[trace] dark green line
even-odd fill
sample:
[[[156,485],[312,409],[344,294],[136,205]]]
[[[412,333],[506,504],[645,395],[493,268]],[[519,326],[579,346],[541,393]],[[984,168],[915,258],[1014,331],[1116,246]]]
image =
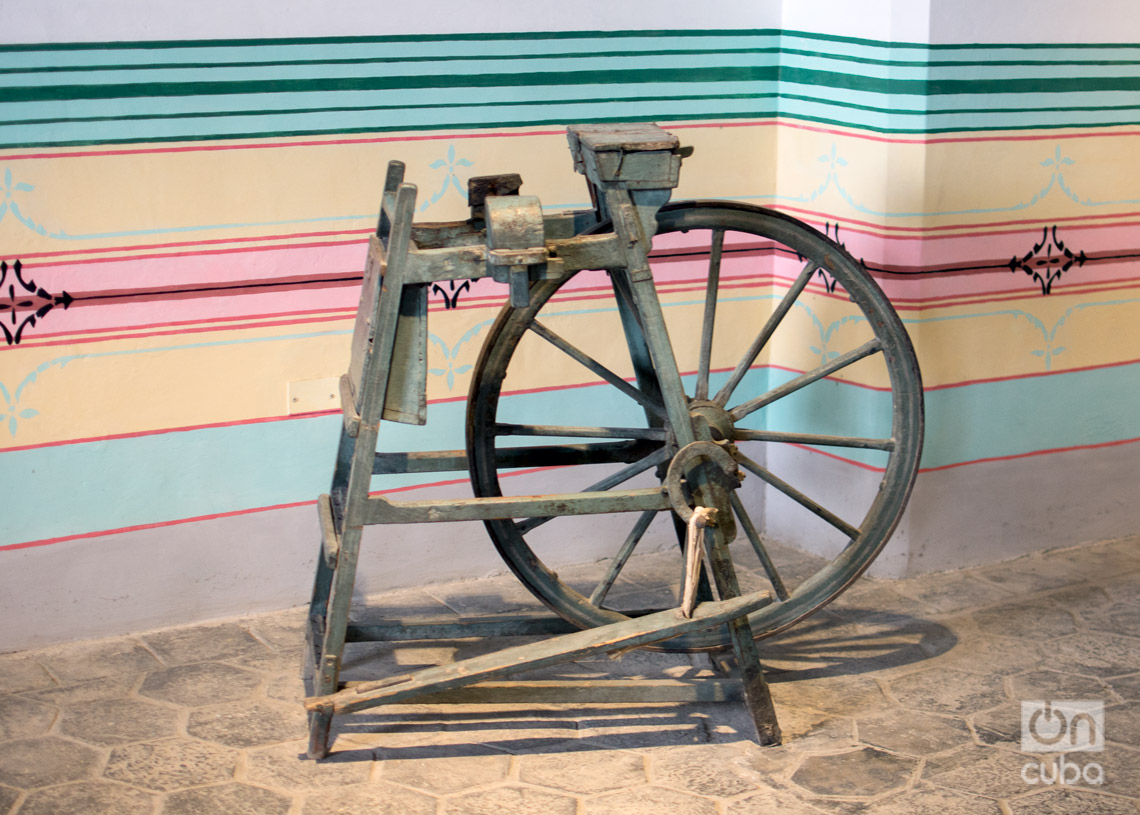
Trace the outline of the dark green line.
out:
[[[1123,66],[1140,65],[1140,60],[941,60],[933,61],[880,59],[816,51],[772,47],[762,48],[686,49],[664,50],[538,53],[530,54],[498,54],[347,58],[343,59],[311,59],[183,63],[152,63],[74,66],[41,66],[22,68],[0,68],[0,75],[44,74],[55,73],[111,71],[219,69],[291,66],[384,64],[550,59],[579,59],[666,56],[689,56],[735,54],[787,54],[859,64],[921,68],[1079,66]]]
[[[1064,78],[1020,78],[975,80],[953,79],[881,79],[857,75],[781,66],[779,73],[780,83],[791,82],[808,85],[820,85],[832,88],[863,91],[888,95],[960,95],[964,94],[1098,92],[1140,90],[1140,76]]]
[[[123,70],[147,70],[231,68],[322,65],[381,64],[546,59],[583,59],[624,57],[780,53],[779,47],[748,49],[698,49],[672,50],[584,52],[454,56],[447,55],[414,57],[378,57],[335,59],[249,61],[243,62],[193,63],[159,63],[86,66],[43,66],[32,68],[1,68],[0,74],[77,72]]]
[[[773,96],[781,98],[888,115],[920,115],[924,116],[941,115],[1008,113],[1081,112],[1132,110],[1140,111],[1140,98],[1135,104],[1125,105],[1023,107],[995,107],[991,108],[903,109],[878,107],[843,101],[786,93],[777,93]],[[853,128],[862,126],[848,123]]]
[[[779,48],[780,53],[819,58],[862,64],[879,65],[889,67],[938,68],[953,67],[985,67],[1046,66],[1121,66],[1140,65],[1140,60],[1040,60],[1018,59],[968,60],[904,60],[882,59],[799,49]]]
[[[111,50],[158,50],[176,48],[206,48],[274,45],[302,45],[419,42],[475,41],[498,42],[505,41],[646,38],[782,36],[885,48],[902,48],[934,51],[1024,49],[1051,49],[1094,50],[1140,48],[1140,43],[994,43],[924,43],[874,40],[863,38],[781,29],[720,29],[692,30],[649,29],[641,30],[538,32],[512,32],[309,37],[224,39],[204,40],[156,40],[152,41],[44,43],[14,44],[0,46],[0,52]]]
[[[405,90],[436,88],[522,87],[540,85],[613,84],[619,83],[749,81],[776,80],[778,71],[777,67],[735,67],[566,71],[390,77],[345,77],[310,79],[206,81],[179,83],[148,82],[101,85],[70,85],[8,88],[0,89],[0,101],[13,102],[112,99],[138,97],[168,97],[348,91]]]
[[[986,132],[1073,129],[1091,129],[1109,127],[1129,127],[1140,126],[1140,117],[1133,121],[1046,125],[1041,123],[979,127],[950,127],[923,129],[911,128],[886,128],[853,124],[842,120],[802,115],[781,114],[774,110],[742,113],[693,114],[682,117],[679,121],[733,120],[752,118],[780,118],[785,120],[802,121],[886,134],[919,135]],[[286,130],[280,131],[259,131],[218,135],[193,135],[124,139],[90,140],[73,140],[46,142],[17,142],[0,144],[0,150],[37,148],[96,146],[100,145],[193,142],[261,138],[280,138],[304,136],[329,136],[389,132],[408,130],[406,125],[388,127],[380,126],[361,128]],[[416,126],[416,131],[432,131],[453,129],[476,130],[510,127],[565,126],[570,123],[561,119],[543,119],[476,123],[426,125]],[[617,116],[590,117],[576,118],[573,123],[589,123],[639,121],[667,122],[665,117],[658,115],[639,116],[625,114]]]
[[[23,102],[116,99],[146,97],[228,96],[265,93],[314,93],[350,91],[404,90],[437,88],[523,87],[546,85],[593,85],[743,81],[777,81],[891,95],[925,96],[959,94],[1099,92],[1140,90],[1140,77],[1024,78],[998,80],[906,79],[881,79],[828,71],[772,66],[728,66],[720,67],[505,73],[396,77],[342,77],[338,78],[167,83],[155,82],[8,88],[0,90],[0,102]]]

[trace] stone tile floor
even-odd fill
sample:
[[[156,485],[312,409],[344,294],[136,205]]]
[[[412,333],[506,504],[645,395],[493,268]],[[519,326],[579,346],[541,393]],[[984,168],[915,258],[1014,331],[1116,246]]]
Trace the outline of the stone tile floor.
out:
[[[336,720],[334,755],[321,763],[303,759],[305,730],[299,672],[302,613],[296,610],[0,656],[0,814],[7,815],[213,815],[355,815],[526,815],[824,813],[1109,814],[1140,813],[1140,537],[1046,553],[986,568],[903,581],[861,581],[832,606],[762,647],[786,740],[781,747],[761,748],[748,741],[748,722],[737,704],[527,706],[405,706],[376,709]],[[1104,752],[1062,755],[1020,752],[1021,700],[1102,699],[1106,710]],[[495,578],[394,593],[381,599],[400,616],[528,608],[530,600],[510,578]],[[347,657],[347,678],[373,678],[485,650],[494,644],[461,642],[353,646]],[[712,673],[707,657],[638,652],[619,659],[585,661],[551,672],[613,677],[695,677]],[[1059,768],[1067,784],[1028,783]]]

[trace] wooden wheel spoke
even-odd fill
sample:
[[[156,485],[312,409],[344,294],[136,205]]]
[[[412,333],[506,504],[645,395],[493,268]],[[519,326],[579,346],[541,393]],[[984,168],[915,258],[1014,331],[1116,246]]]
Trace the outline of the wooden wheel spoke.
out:
[[[584,493],[607,491],[660,464],[669,459],[671,451],[666,447],[662,447],[639,460],[630,464],[580,491]],[[518,522],[514,525],[522,535],[551,520],[552,516],[529,518]]]
[[[730,376],[730,378],[717,394],[714,401],[721,406],[725,406],[740,383],[799,296],[819,267],[814,261],[809,261],[803,268],[798,276],[784,296]]]
[[[646,510],[638,519],[633,528],[611,561],[604,576],[590,595],[589,601],[592,605],[600,606],[636,547],[643,537],[653,519],[657,514],[658,510]]]
[[[775,388],[762,395],[747,401],[728,411],[733,421],[738,421],[759,409],[800,389],[881,350],[881,343],[878,338],[874,338],[863,345],[838,357]]]
[[[784,601],[789,598],[789,594],[754,525],[746,511],[736,491],[732,491],[730,495],[730,500],[733,510],[761,564],[779,600]]]
[[[555,426],[499,423],[495,425],[495,436],[571,437],[582,438],[602,438],[664,440],[666,435],[663,428],[601,427],[567,426]]]
[[[735,428],[733,437],[735,441],[761,441],[791,443],[813,446],[825,446],[893,451],[895,447],[895,439],[849,437],[761,430],[753,430],[742,428]]]
[[[536,320],[527,325],[529,329],[559,349],[626,395],[633,399],[663,420],[666,418],[664,407],[635,387],[631,385],[617,374]]]
[[[741,465],[767,483],[852,539],[858,537],[860,533],[859,529],[849,524],[824,507],[746,456],[739,455],[738,460]]]
[[[709,262],[701,336],[697,380],[695,388],[695,399],[707,399],[714,327],[725,230],[718,229],[713,231]]]

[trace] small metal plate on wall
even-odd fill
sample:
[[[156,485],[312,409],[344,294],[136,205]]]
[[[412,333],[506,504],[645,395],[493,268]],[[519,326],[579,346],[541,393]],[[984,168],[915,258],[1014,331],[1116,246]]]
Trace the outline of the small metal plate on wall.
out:
[[[287,383],[287,415],[306,413],[339,409],[339,376],[320,379],[295,381]]]

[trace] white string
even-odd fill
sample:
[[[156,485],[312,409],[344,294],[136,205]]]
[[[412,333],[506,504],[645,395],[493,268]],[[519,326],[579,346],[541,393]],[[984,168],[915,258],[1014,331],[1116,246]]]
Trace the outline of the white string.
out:
[[[702,560],[702,542],[705,527],[715,526],[716,508],[696,507],[688,522],[685,549],[685,572],[680,612],[686,618],[691,618],[696,604],[696,598]]]

